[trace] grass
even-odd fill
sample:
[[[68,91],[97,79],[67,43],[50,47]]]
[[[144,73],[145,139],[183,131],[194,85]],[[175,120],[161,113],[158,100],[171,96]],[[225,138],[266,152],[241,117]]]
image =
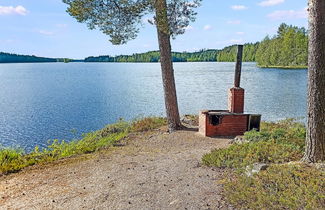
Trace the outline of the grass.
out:
[[[225,149],[214,150],[210,153],[203,156],[202,160],[205,165],[226,168],[235,168],[235,176],[224,180],[225,189],[224,193],[228,201],[235,207],[242,209],[325,209],[325,172],[304,164],[297,164],[297,162],[289,164],[290,161],[299,161],[303,156],[306,132],[304,125],[292,119],[288,119],[276,123],[266,122],[262,123],[260,132],[252,131],[245,133],[244,138],[249,142],[242,144],[234,144]],[[248,177],[243,173],[246,166],[250,165],[257,162],[269,163],[269,167],[265,170]]]
[[[84,134],[82,139],[69,142],[56,140],[52,141],[46,148],[41,149],[36,146],[32,152],[28,153],[21,149],[5,148],[0,149],[0,174],[7,174],[17,172],[26,167],[37,164],[46,163],[77,155],[91,153],[101,149],[114,146],[114,144],[124,138],[131,132],[137,132],[146,131],[158,128],[166,124],[166,120],[163,118],[153,117],[151,118],[146,118],[140,119],[131,123],[121,120],[114,124],[111,124],[100,130],[90,133]]]

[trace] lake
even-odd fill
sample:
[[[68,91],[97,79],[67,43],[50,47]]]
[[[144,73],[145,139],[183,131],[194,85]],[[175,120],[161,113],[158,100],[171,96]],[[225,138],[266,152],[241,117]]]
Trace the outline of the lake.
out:
[[[49,139],[60,139],[70,140],[74,138],[79,138],[81,134],[99,129],[122,118],[128,120],[145,116],[164,116],[164,109],[163,92],[161,79],[160,64],[155,63],[42,63],[40,64],[0,64],[0,144],[4,146],[20,146],[28,150],[37,145],[42,146],[46,145]],[[262,120],[274,121],[290,117],[305,117],[306,111],[307,70],[260,69],[256,67],[255,63],[243,63],[241,86],[246,89],[245,106],[245,112],[262,114]],[[202,109],[227,109],[227,91],[233,84],[235,63],[175,63],[174,67],[179,105],[181,114],[196,114]]]

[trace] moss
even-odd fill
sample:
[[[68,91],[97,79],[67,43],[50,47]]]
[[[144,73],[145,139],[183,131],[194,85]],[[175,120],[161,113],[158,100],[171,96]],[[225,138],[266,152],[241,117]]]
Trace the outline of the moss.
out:
[[[238,175],[225,181],[225,194],[231,204],[240,209],[325,209],[325,173],[307,165],[301,165],[287,164],[285,165],[272,165],[266,170],[249,177]]]

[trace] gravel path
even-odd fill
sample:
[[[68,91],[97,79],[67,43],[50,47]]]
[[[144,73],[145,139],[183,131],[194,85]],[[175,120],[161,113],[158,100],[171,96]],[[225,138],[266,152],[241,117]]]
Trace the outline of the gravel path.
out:
[[[129,137],[122,146],[111,149],[103,150],[94,154],[86,155],[61,161],[45,166],[32,167],[20,173],[0,178],[0,209],[125,209],[229,209],[221,195],[222,187],[218,180],[223,179],[226,174],[223,170],[205,167],[200,164],[202,155],[214,148],[225,148],[229,143],[228,139],[205,138],[200,136],[194,131],[179,131],[172,134],[164,134],[161,130],[142,134],[134,134]]]

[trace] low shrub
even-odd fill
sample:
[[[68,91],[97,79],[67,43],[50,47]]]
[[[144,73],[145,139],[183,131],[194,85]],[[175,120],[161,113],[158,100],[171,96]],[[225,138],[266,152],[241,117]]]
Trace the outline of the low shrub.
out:
[[[235,208],[244,209],[325,209],[325,172],[304,164],[293,164],[286,163],[292,161],[299,161],[303,155],[306,132],[304,125],[291,119],[273,123],[262,123],[261,132],[253,131],[245,133],[244,138],[249,142],[242,144],[234,144],[225,149],[217,149],[203,156],[203,163],[209,166],[235,168],[240,170],[235,171],[234,175],[224,181],[225,190],[224,193],[227,199]],[[269,167],[252,176],[248,176],[242,173],[245,166],[258,162],[269,163]]]
[[[76,140],[69,142],[62,141],[56,140],[52,141],[47,147],[40,151],[37,146],[31,153],[26,153],[22,150],[6,148],[0,149],[0,174],[6,174],[19,171],[23,168],[39,163],[44,163],[49,162],[63,158],[74,156],[74,155],[90,153],[102,148],[113,145],[117,141],[125,137],[128,133],[126,128],[123,130],[119,130],[119,132],[111,133],[110,134],[106,133],[105,137],[102,136],[103,130],[98,131],[91,133],[85,134],[81,140]]]
[[[28,166],[40,163],[45,163],[76,155],[90,153],[103,148],[112,146],[118,141],[127,136],[131,130],[131,132],[146,131],[158,128],[166,124],[166,118],[154,117],[150,118],[144,118],[131,123],[121,120],[116,123],[108,125],[103,129],[83,135],[83,138],[79,140],[74,140],[69,142],[56,140],[51,141],[47,147],[41,150],[36,146],[33,152],[27,153],[20,149],[0,148],[0,175],[16,172]]]
[[[149,117],[145,118],[132,122],[131,127],[131,131],[134,132],[140,132],[147,131],[159,128],[165,125],[167,125],[167,121],[166,118],[160,117]]]
[[[214,150],[210,153],[203,156],[203,163],[209,166],[237,168],[242,168],[246,166],[257,162],[270,163],[283,163],[291,161],[296,161],[301,159],[303,154],[305,141],[306,130],[303,124],[295,121],[294,119],[287,119],[276,123],[268,122],[263,122],[261,126],[261,131],[257,132],[256,130],[250,131],[245,133],[244,138],[249,142],[244,144],[235,144],[225,149],[220,149]]]
[[[121,119],[116,123],[107,125],[106,127],[100,130],[99,131],[99,136],[103,138],[115,133],[120,133],[126,131],[128,131],[130,127],[129,123]]]
[[[18,149],[2,148],[0,151],[0,175],[2,171],[3,172],[10,171],[14,172],[18,171],[22,168],[20,167],[25,167],[26,165],[23,155],[24,155],[24,152],[22,150]]]
[[[235,207],[241,209],[325,209],[325,172],[306,165],[301,165],[287,164],[285,165],[271,165],[268,169],[250,177],[238,175],[231,179],[225,180],[225,194],[229,202]]]
[[[290,161],[294,161],[298,160],[302,158],[302,153],[299,147],[294,145],[278,143],[277,144],[274,140],[270,141],[264,141],[251,142],[243,144],[234,144],[229,147],[225,149],[218,149],[214,150],[210,153],[204,155],[202,159],[203,163],[208,166],[212,166],[224,168],[226,167],[231,168],[235,168],[239,169],[251,164],[258,162],[269,163],[284,163]]]
[[[244,138],[248,141],[253,142],[260,141],[273,140],[277,143],[293,144],[300,147],[302,151],[304,149],[306,133],[306,129],[303,123],[298,122],[294,119],[287,119],[275,123],[271,122],[263,122],[262,121],[260,133],[255,130],[254,130],[247,132],[244,134]]]

